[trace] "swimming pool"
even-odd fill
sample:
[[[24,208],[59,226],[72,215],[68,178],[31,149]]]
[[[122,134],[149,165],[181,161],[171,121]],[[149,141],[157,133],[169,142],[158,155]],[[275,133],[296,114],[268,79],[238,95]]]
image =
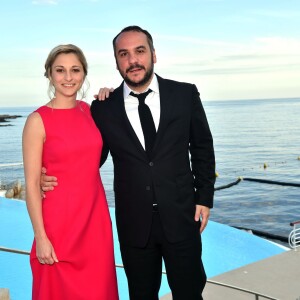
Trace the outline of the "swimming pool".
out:
[[[250,263],[287,251],[279,246],[261,238],[222,224],[210,221],[202,236],[203,246],[203,260],[208,278],[215,276]],[[25,201],[7,199],[0,196],[0,246],[5,247],[29,251],[31,247],[33,236],[30,220],[27,213]],[[28,256],[0,251],[0,288],[9,288],[10,294],[12,300],[31,300],[31,283],[32,285],[31,273]],[[120,300],[129,300],[126,277],[123,269],[117,267],[118,286],[119,290]],[[114,208],[110,208],[114,234],[115,258],[117,264],[122,264],[115,223]],[[160,296],[167,294],[170,290],[167,283],[166,275],[163,275],[162,283],[160,291]]]

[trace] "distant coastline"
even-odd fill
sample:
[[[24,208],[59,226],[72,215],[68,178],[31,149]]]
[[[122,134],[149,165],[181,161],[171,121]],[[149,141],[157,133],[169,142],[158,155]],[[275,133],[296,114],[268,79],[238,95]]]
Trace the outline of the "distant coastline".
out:
[[[11,124],[7,124],[9,122],[10,122],[11,119],[15,119],[23,116],[19,115],[10,115],[6,114],[4,115],[0,115],[0,126],[11,126]],[[4,123],[6,124],[2,124],[3,123]]]
[[[284,97],[278,97],[272,98],[274,97],[244,98],[232,98],[220,99],[212,98],[206,99],[204,93],[201,97],[202,102],[207,104],[209,103],[213,104],[218,102],[220,103],[224,103],[228,102],[229,103],[240,102],[245,103],[250,102],[271,101],[283,101],[281,100],[296,102],[300,101],[300,95],[298,96]],[[1,98],[0,100],[0,109],[2,113],[6,111],[8,109],[10,110],[15,109],[15,111],[17,111],[21,109],[29,109],[30,107],[31,111],[30,112],[43,105],[44,105],[44,102],[33,103],[30,105],[17,104],[15,103],[11,105],[8,105],[7,103],[11,104],[13,100],[6,102],[2,102],[1,104]],[[90,97],[83,100],[89,103],[93,100],[93,99]]]

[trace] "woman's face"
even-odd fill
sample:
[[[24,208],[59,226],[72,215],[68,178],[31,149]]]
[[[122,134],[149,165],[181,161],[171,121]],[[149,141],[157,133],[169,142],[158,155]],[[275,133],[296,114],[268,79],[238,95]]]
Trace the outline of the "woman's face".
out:
[[[62,97],[76,97],[77,93],[80,89],[84,81],[85,76],[84,72],[83,67],[76,54],[72,53],[65,54],[63,53],[57,56],[51,68],[51,81],[55,89],[55,98]]]

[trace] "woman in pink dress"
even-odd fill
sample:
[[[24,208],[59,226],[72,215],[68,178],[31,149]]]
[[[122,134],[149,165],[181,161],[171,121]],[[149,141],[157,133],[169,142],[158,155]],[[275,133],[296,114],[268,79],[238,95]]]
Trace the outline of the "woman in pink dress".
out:
[[[89,105],[82,101],[76,100],[77,94],[81,89],[87,74],[87,62],[81,50],[73,45],[61,45],[54,48],[50,53],[45,64],[45,75],[49,80],[49,87],[53,92],[53,97],[50,102],[39,108],[28,117],[23,131],[23,152],[26,186],[26,201],[34,232],[34,239],[30,259],[33,277],[32,299],[39,300],[118,300],[118,294],[114,258],[111,222],[105,194],[99,173],[99,168],[102,146],[102,138],[90,114]],[[46,167],[48,172],[56,175],[59,180],[59,184],[53,191],[49,191],[46,198],[42,199],[40,191],[40,179],[42,166]]]

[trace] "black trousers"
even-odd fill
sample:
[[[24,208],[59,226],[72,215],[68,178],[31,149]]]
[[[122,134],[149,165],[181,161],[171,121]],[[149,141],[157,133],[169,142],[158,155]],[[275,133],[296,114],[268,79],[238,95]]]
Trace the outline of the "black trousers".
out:
[[[202,248],[200,234],[195,234],[195,237],[178,243],[169,243],[165,237],[158,212],[153,212],[153,220],[151,232],[148,244],[145,248],[136,248],[120,244],[122,258],[128,282],[130,300],[159,300],[158,295],[161,283],[162,269],[162,258],[164,261],[167,274],[167,278],[172,294],[173,300],[203,300],[202,294],[206,281],[206,276],[201,258],[201,254]]]

